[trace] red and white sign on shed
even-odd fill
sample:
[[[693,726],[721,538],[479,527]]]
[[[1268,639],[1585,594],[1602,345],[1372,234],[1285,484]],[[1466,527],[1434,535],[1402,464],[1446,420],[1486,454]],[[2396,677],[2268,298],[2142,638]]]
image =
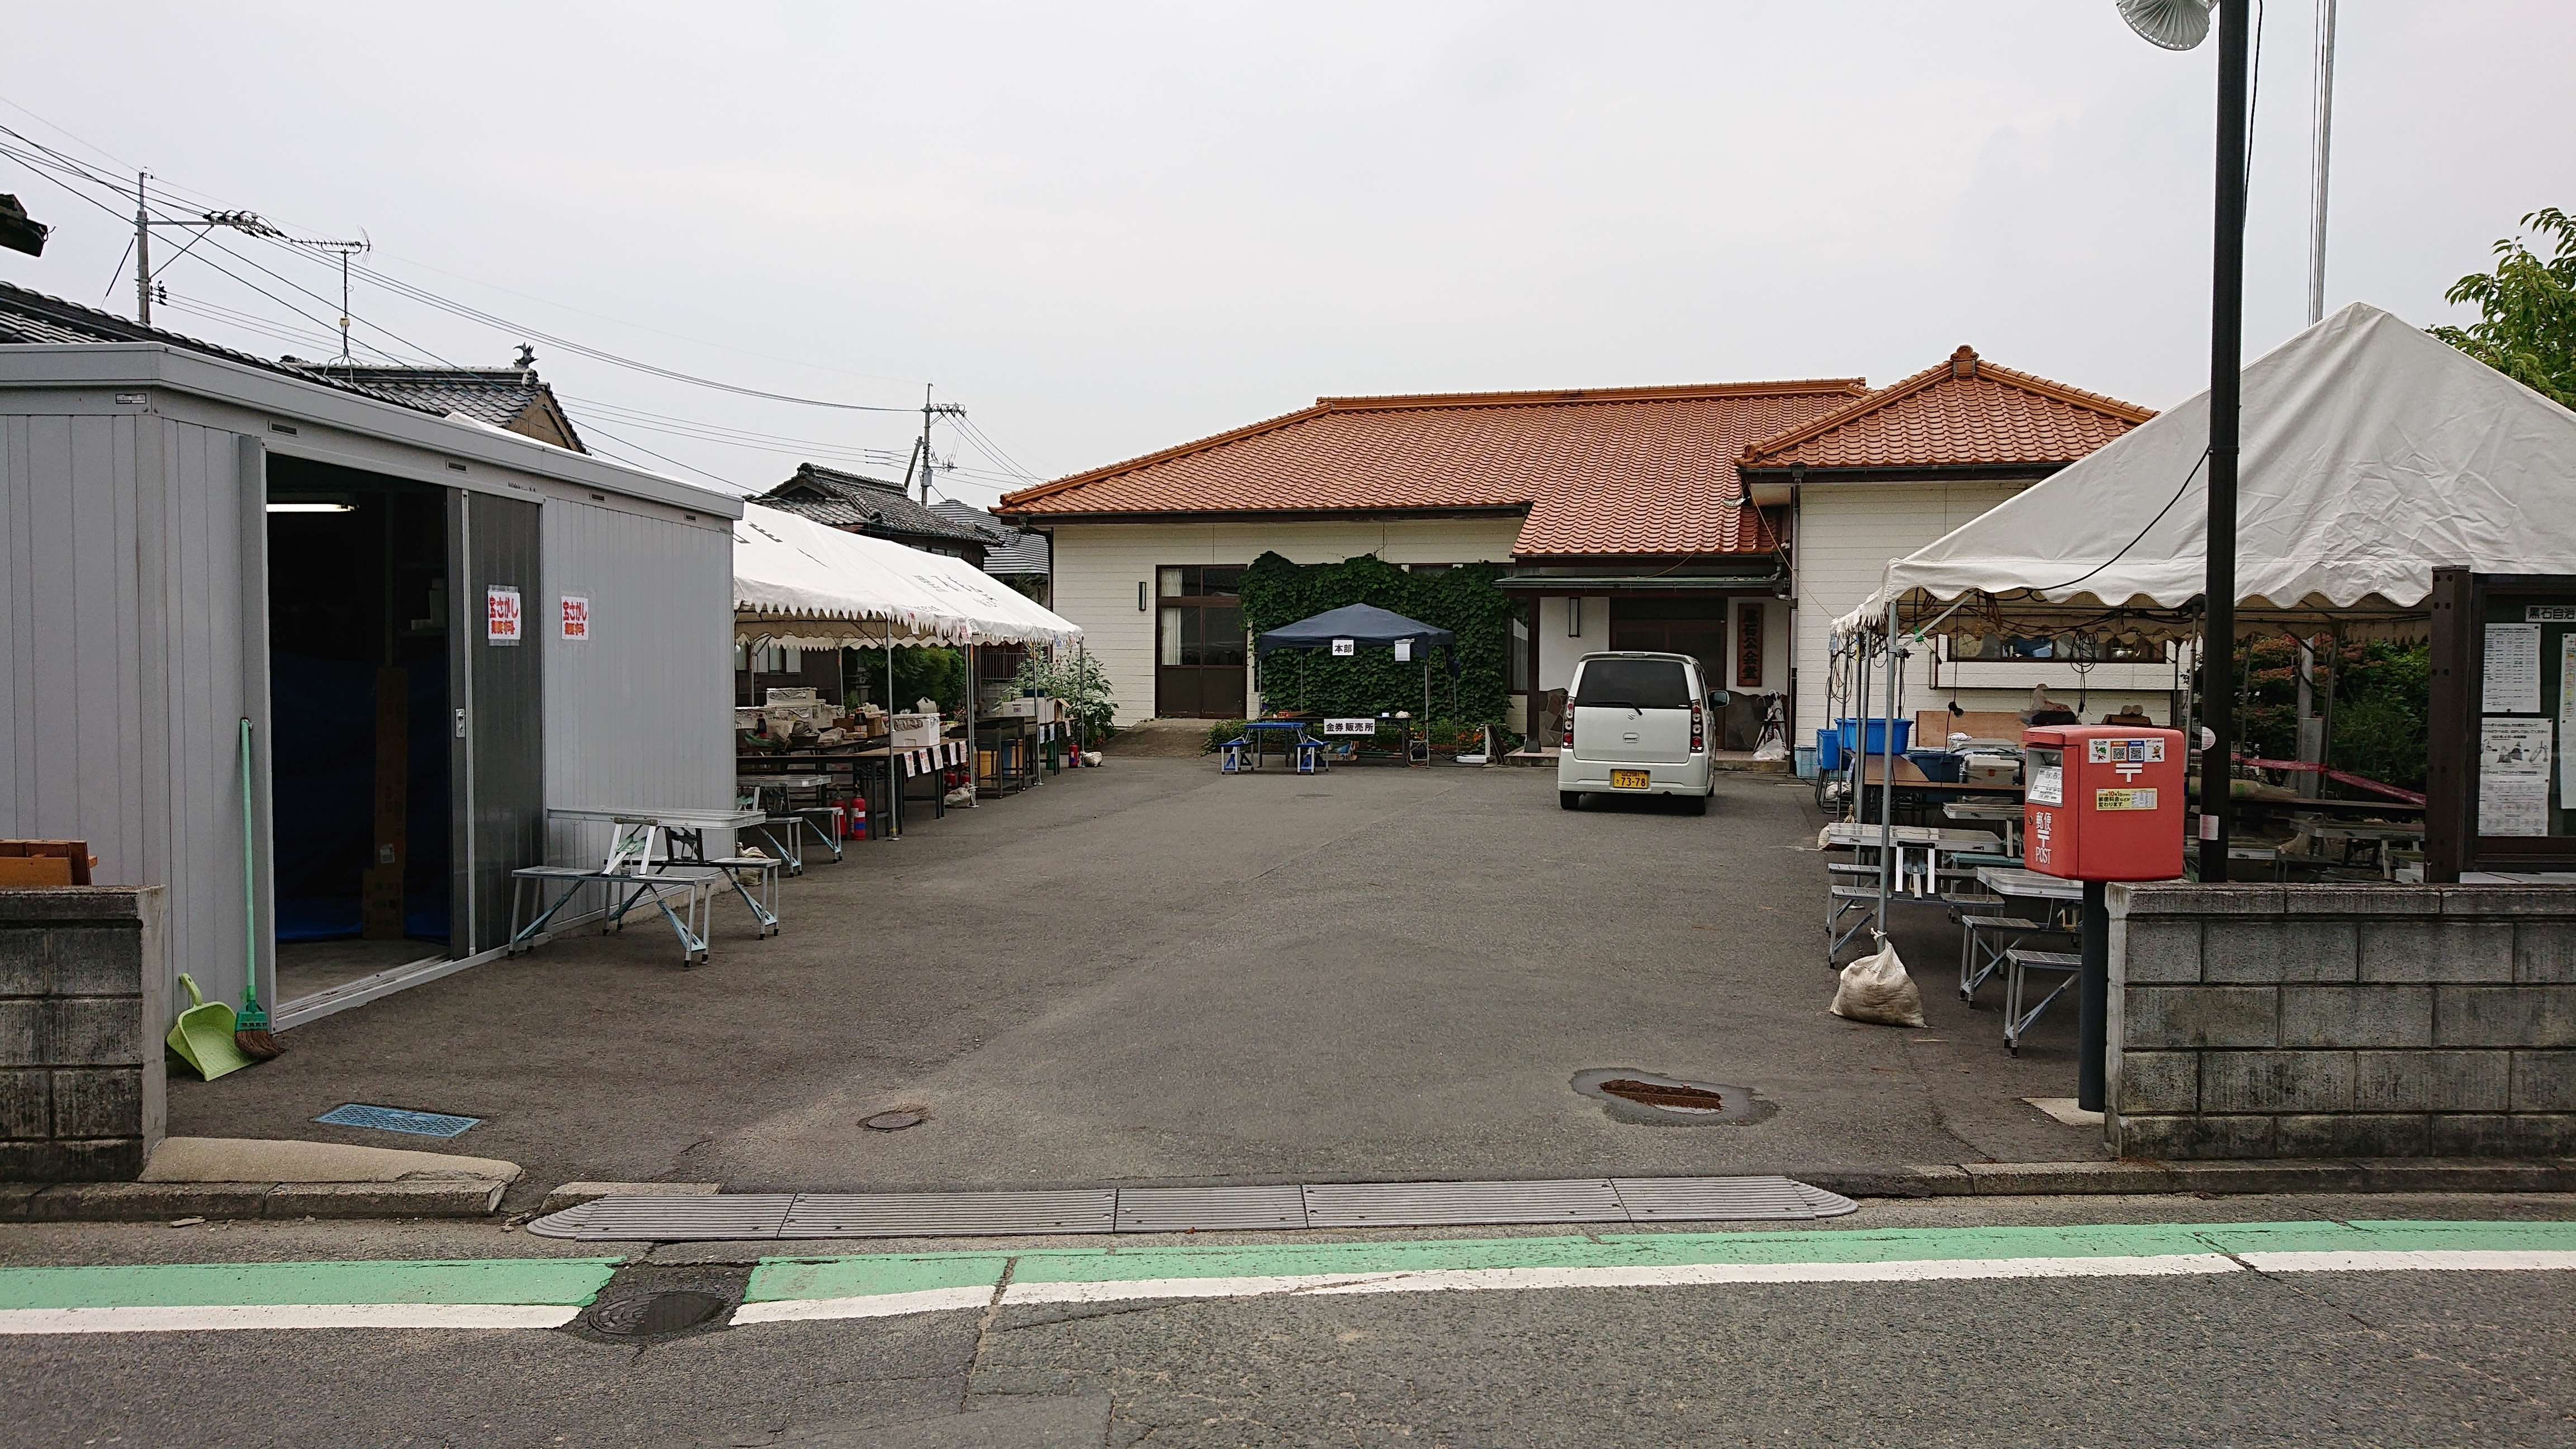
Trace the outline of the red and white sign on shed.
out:
[[[522,602],[519,590],[514,586],[490,585],[487,589],[487,642],[496,645],[515,645],[522,640]]]
[[[586,596],[560,596],[560,624],[561,638],[567,641],[586,642],[590,637],[590,603]]]

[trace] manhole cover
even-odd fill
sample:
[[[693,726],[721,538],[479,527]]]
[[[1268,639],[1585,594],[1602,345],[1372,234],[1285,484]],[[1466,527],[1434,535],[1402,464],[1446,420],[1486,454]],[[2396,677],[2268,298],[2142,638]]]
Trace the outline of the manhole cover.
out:
[[[861,1125],[872,1130],[888,1132],[900,1131],[917,1125],[924,1120],[921,1114],[907,1111],[888,1111],[862,1120]]]
[[[1612,1096],[1669,1111],[1718,1113],[1727,1109],[1722,1093],[1697,1087],[1624,1078],[1615,1078],[1600,1083],[1597,1090]]]
[[[703,1323],[726,1309],[729,1300],[716,1294],[676,1289],[617,1299],[594,1308],[590,1315],[591,1326],[600,1333],[619,1336],[649,1336],[679,1332]]]

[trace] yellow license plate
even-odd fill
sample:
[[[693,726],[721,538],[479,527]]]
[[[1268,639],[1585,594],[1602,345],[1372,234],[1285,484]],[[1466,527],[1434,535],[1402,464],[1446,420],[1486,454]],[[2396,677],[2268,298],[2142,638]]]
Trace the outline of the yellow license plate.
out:
[[[1612,770],[1611,775],[1611,783],[1615,789],[1645,789],[1650,787],[1651,772],[1643,770]]]

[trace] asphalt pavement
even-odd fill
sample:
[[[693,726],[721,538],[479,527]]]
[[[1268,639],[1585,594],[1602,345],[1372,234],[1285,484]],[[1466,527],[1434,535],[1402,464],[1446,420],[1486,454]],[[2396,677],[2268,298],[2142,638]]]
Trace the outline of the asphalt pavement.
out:
[[[2576,1431],[2574,1252],[2520,1255],[2552,1266],[2379,1267],[2375,1259],[2266,1256],[2260,1245],[2576,1242],[2564,1198],[2150,1198],[1875,1201],[1832,1225],[1602,1236],[1530,1231],[1237,1235],[1099,1245],[1038,1240],[892,1244],[725,1244],[620,1252],[601,1300],[648,1289],[697,1289],[737,1302],[758,1278],[874,1271],[887,1284],[964,1255],[1017,1268],[1012,1286],[1137,1272],[1193,1253],[1261,1262],[1336,1253],[1352,1263],[1468,1253],[1503,1264],[1688,1246],[1684,1259],[1783,1264],[1804,1277],[1605,1286],[1339,1284],[1293,1289],[1245,1282],[1223,1296],[979,1303],[878,1317],[712,1324],[664,1337],[617,1340],[588,1329],[291,1329],[15,1336],[0,1364],[5,1444],[370,1445],[1265,1445],[2066,1444],[2561,1445]],[[20,1293],[31,1265],[417,1257],[565,1260],[575,1249],[492,1224],[274,1224],[199,1227],[65,1225],[0,1229],[0,1294]],[[2071,1276],[2016,1276],[1994,1245],[2025,1256],[2144,1251]],[[1847,1262],[1879,1274],[1850,1282],[1803,1270]]]
[[[525,1163],[514,1211],[566,1179],[719,1181],[732,1191],[1680,1174],[1886,1164],[2098,1158],[2098,1134],[2054,1122],[2021,1099],[2072,1095],[2071,1008],[2047,1020],[2017,1060],[2002,1052],[1998,1011],[1965,1009],[1951,992],[1956,940],[1937,907],[1904,906],[1898,938],[1923,987],[1930,1030],[1855,1025],[1826,1014],[1834,979],[1822,962],[1818,816],[1803,785],[1773,775],[1725,775],[1704,818],[1633,800],[1562,812],[1547,770],[1351,767],[1323,776],[1222,776],[1205,759],[1124,758],[937,821],[917,811],[907,840],[867,843],[785,885],[786,933],[760,941],[738,908],[719,905],[710,964],[687,971],[656,927],[571,937],[296,1029],[288,1057],[213,1083],[173,1084],[173,1133],[424,1145],[310,1119],[352,1101],[482,1117],[453,1149]],[[1764,1104],[1758,1120],[1682,1127],[1617,1120],[1573,1079],[1608,1068],[1740,1088]],[[891,1135],[857,1125],[891,1107],[921,1112],[923,1125]]]

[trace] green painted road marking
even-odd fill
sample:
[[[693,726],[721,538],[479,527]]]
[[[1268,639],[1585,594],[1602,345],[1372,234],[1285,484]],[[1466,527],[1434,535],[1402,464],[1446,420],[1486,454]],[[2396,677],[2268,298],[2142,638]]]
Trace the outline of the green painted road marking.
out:
[[[851,1297],[973,1287],[988,1292],[998,1283],[1011,1255],[984,1252],[922,1255],[870,1255],[761,1260],[751,1276],[744,1302]]]
[[[587,1306],[609,1280],[621,1258],[563,1258],[466,1261],[415,1260],[0,1268],[0,1310],[80,1308],[396,1304]]]

